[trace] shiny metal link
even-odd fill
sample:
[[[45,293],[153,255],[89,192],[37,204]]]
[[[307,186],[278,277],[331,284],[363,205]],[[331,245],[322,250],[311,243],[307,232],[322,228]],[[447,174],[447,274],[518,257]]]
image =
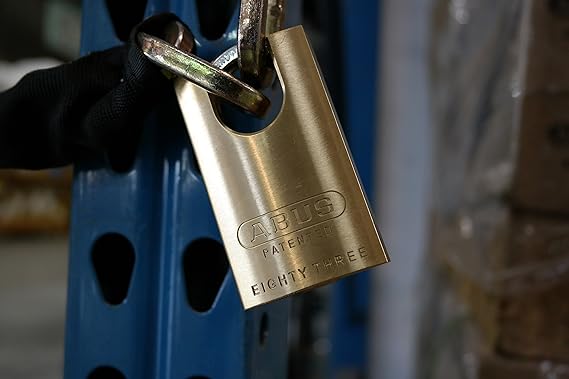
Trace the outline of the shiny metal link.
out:
[[[267,36],[282,29],[284,23],[285,11],[284,13],[285,5],[285,0],[268,0],[267,18],[266,25],[265,33]]]
[[[268,86],[273,76],[273,73],[269,51],[265,37],[281,29],[284,22],[284,8],[285,0],[241,0],[238,31],[238,42],[237,47],[239,56],[238,59],[242,78],[246,81],[262,88]]]
[[[267,53],[264,47],[267,24],[267,18],[268,0],[241,0],[238,30],[238,41],[239,67],[241,71],[241,75],[245,81],[258,85],[263,81],[264,77],[268,75],[267,70]]]
[[[193,53],[195,46],[195,42],[194,37],[192,33],[185,25],[178,21],[174,21],[166,25],[163,33],[165,41],[171,44],[177,48],[187,53]]]
[[[138,33],[138,41],[144,54],[152,61],[161,67],[203,88],[214,95],[221,97],[230,102],[255,115],[260,116],[264,115],[270,103],[267,97],[257,90],[206,61],[188,52],[183,51],[163,40],[145,33]]]
[[[230,48],[226,50],[213,61],[211,64],[227,72],[231,72],[235,70],[238,60],[238,50],[236,44]]]

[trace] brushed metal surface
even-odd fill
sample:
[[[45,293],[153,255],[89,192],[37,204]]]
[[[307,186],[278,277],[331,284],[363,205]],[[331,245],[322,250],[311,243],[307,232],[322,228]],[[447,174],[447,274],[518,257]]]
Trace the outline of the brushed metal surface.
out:
[[[253,133],[238,133],[225,126],[219,119],[207,91],[182,79],[175,80],[176,93],[203,176],[240,293],[243,304],[246,309],[331,281],[352,273],[387,262],[388,258],[380,236],[377,231],[336,115],[302,27],[298,26],[272,34],[268,37],[276,70],[283,88],[284,98],[280,112],[273,122],[263,130]]]

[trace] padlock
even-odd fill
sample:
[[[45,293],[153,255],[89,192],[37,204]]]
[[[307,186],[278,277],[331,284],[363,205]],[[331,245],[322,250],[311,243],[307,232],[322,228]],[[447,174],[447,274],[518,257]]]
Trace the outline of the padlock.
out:
[[[221,121],[215,101],[205,90],[183,79],[177,79],[175,85],[178,100],[202,174],[244,307],[248,309],[337,279],[389,261],[384,245],[377,230],[331,100],[302,27],[298,26],[269,35],[268,39],[275,69],[283,90],[283,100],[280,111],[274,120],[262,130],[251,133],[235,132]]]

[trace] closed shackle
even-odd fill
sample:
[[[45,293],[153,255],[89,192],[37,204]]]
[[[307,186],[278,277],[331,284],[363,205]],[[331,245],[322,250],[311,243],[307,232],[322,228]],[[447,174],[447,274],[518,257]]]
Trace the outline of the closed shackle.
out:
[[[192,53],[195,46],[192,33],[185,25],[177,20],[167,25],[163,33],[164,39],[141,32],[137,36],[141,48],[144,54],[152,61],[174,75],[182,77],[206,90],[210,93],[231,102],[247,112],[260,117],[265,114],[270,104],[269,99],[262,93],[245,82],[251,83],[258,87],[268,87],[273,77],[273,70],[266,36],[280,30],[284,19],[284,0],[242,0],[239,13],[238,42],[237,46],[223,53],[216,61],[220,63],[230,55],[232,61],[236,58],[242,76],[246,82],[242,81],[224,71],[222,67],[217,66],[202,59]]]
[[[177,21],[168,25],[164,33],[166,40],[140,31],[137,37],[139,44],[145,56],[160,67],[197,85],[214,95],[222,98],[236,105],[247,112],[259,117],[265,114],[270,104],[269,100],[263,93],[212,64],[192,53],[194,47],[193,36],[190,30],[181,23]]]

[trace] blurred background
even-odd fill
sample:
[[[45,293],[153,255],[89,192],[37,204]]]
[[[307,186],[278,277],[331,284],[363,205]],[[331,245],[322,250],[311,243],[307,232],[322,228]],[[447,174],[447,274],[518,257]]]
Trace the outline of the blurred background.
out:
[[[376,57],[374,126],[372,194],[376,219],[393,262],[372,271],[365,369],[332,377],[394,379],[417,378],[473,379],[516,378],[569,378],[569,308],[567,299],[569,258],[569,0],[372,0],[369,7],[376,15],[369,48]],[[62,378],[72,169],[66,168],[37,172],[0,170],[0,378]],[[80,0],[0,0],[0,92],[12,86],[28,71],[52,66],[79,57],[82,9]],[[325,363],[330,359],[329,292],[325,287],[292,303],[289,378],[329,378]],[[342,20],[340,1],[303,0],[303,19],[341,117],[348,101],[345,87],[339,79],[343,65],[335,59],[335,51],[349,48],[338,42],[336,23]],[[361,56],[356,52],[351,56],[356,68]]]
[[[71,183],[71,168],[37,172],[10,170],[0,170],[0,377],[8,379],[33,378],[49,379],[62,377],[63,367],[66,290],[67,286],[68,231]],[[0,1],[0,92],[14,85],[26,72],[56,65],[79,56],[80,16],[81,10],[80,1],[58,1],[27,0],[23,1]]]

